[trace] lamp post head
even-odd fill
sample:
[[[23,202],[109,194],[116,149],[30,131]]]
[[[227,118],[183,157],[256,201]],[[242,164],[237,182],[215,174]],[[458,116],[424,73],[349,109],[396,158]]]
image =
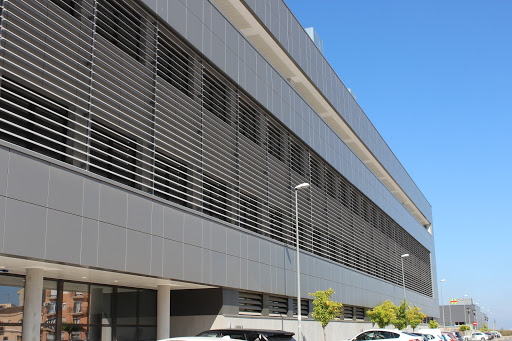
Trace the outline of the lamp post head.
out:
[[[403,254],[402,253],[401,258],[405,258],[409,257],[409,256],[408,252],[407,254]]]
[[[308,183],[304,183],[297,185],[295,188],[295,190],[299,190],[307,188],[311,187],[310,186],[310,184]]]

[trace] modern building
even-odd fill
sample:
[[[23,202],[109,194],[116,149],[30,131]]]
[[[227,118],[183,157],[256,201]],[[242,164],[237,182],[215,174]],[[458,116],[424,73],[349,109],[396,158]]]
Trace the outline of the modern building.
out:
[[[336,337],[348,336],[370,325],[364,311],[388,299],[398,304],[404,296],[432,318],[439,315],[431,206],[282,0],[0,0],[1,69],[0,80],[0,281],[0,329],[9,340],[144,340],[191,334],[214,327],[259,327],[297,331],[297,305],[302,310],[304,335],[310,340],[321,338],[321,326],[311,319],[311,292],[333,288],[336,299],[344,304],[344,316],[329,325]],[[301,298],[297,303],[296,221],[299,227]],[[296,191],[296,185],[309,182],[309,188]],[[295,215],[296,193],[299,215]]]
[[[483,327],[483,323],[486,323],[488,327],[493,327],[489,325],[489,319],[483,308],[476,303],[474,303],[472,298],[462,298],[460,299],[453,299],[453,304],[445,305],[440,305],[440,313],[441,319],[438,321],[442,321],[442,316],[444,316],[444,323],[440,322],[441,325],[452,326],[468,325],[473,329],[479,329]]]

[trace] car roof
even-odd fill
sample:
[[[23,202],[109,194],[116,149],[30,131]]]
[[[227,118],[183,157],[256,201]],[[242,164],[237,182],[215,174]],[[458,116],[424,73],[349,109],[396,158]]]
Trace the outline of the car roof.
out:
[[[291,336],[295,335],[295,333],[281,330],[275,330],[257,329],[253,329],[234,328],[230,329],[213,329],[204,331],[201,333],[208,332],[252,332],[266,334],[271,335],[269,336],[276,335],[287,335]]]

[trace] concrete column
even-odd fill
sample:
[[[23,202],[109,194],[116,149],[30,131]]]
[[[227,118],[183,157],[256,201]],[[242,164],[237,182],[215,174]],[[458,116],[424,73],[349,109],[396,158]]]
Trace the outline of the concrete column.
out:
[[[22,341],[40,341],[41,323],[42,295],[43,285],[43,269],[35,268],[30,268],[26,270],[24,297],[24,305],[22,329]]]
[[[157,340],[170,338],[170,285],[159,285],[157,293]]]

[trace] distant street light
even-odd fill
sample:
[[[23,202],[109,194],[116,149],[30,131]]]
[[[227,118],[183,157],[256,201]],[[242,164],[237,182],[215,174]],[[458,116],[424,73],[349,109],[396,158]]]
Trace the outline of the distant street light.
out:
[[[443,279],[439,282],[441,282],[440,286],[441,290],[441,305],[442,311],[443,323],[443,327],[446,328],[445,317],[443,302],[443,292],[442,294],[443,283],[446,282],[446,279]]]
[[[404,263],[404,259],[410,256],[409,255],[408,253],[406,254],[402,254],[401,257],[402,270],[403,284],[404,300],[406,300],[405,280]]]
[[[300,275],[300,266],[299,243],[299,227],[298,204],[298,190],[309,188],[309,183],[303,183],[295,186],[295,193],[296,215],[296,246],[297,268],[297,305],[298,327],[297,340],[302,341],[301,318],[301,298]]]
[[[463,296],[464,308],[465,326],[466,324],[467,326],[466,311],[466,301],[465,299],[468,295],[467,294]]]

